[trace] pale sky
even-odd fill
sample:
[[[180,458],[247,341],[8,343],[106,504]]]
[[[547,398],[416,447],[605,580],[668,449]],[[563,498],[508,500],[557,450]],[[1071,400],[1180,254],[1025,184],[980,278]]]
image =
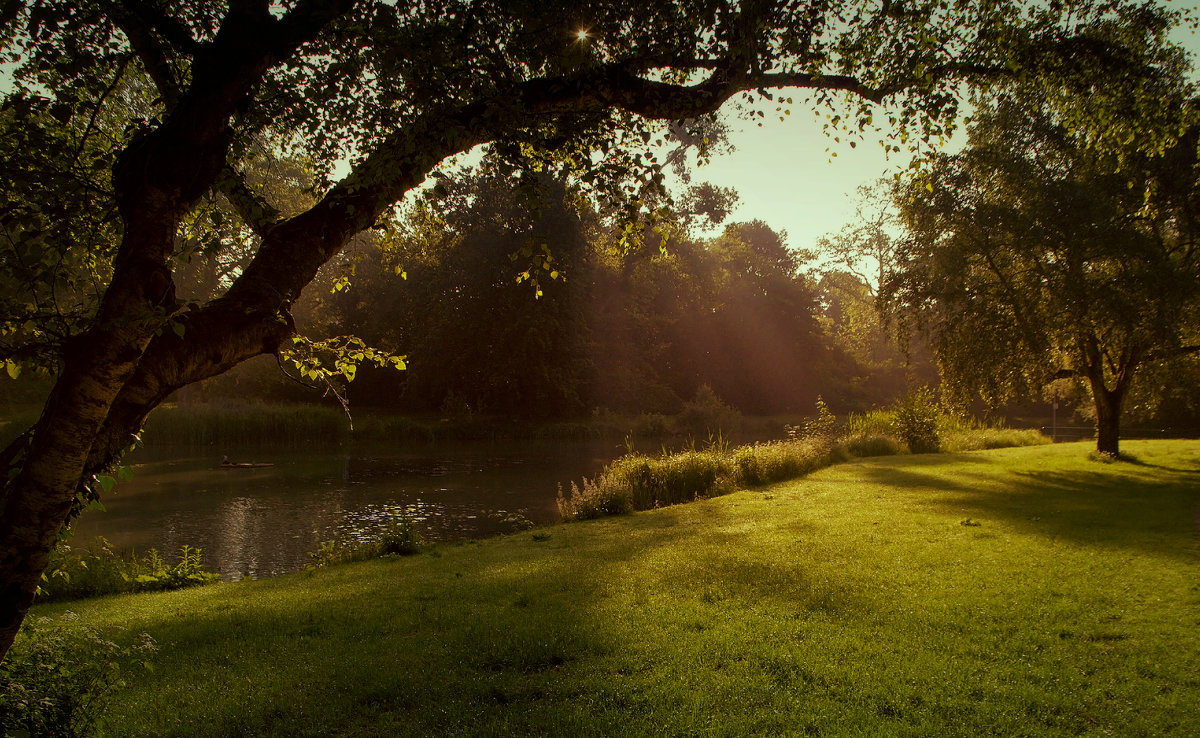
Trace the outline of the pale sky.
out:
[[[760,219],[776,230],[786,230],[791,248],[813,248],[818,238],[838,231],[854,217],[854,193],[858,186],[907,167],[907,153],[892,153],[889,159],[876,141],[868,139],[852,150],[844,137],[839,145],[822,133],[823,117],[797,103],[785,121],[768,117],[761,128],[743,121],[731,120],[732,140],[737,150],[732,154],[713,158],[710,165],[693,170],[693,182],[710,181],[715,185],[737,189],[741,197],[740,205],[730,218],[736,221]],[[1192,53],[1195,65],[1200,39],[1191,29],[1177,29],[1172,35],[1174,40]],[[961,145],[966,133],[960,128],[952,142]],[[830,162],[826,147],[838,153]],[[1170,2],[1174,5],[1194,6],[1193,2]]]
[[[733,153],[713,158],[710,164],[693,170],[693,182],[708,181],[715,185],[734,188],[740,195],[740,204],[730,218],[737,221],[760,219],[777,231],[786,229],[788,245],[794,248],[813,248],[818,237],[840,230],[854,215],[854,192],[859,185],[907,167],[907,154],[891,153],[889,158],[875,139],[867,138],[852,149],[844,136],[839,144],[822,132],[823,117],[797,104],[785,121],[768,118],[759,129],[753,123],[731,120],[731,139],[736,149]]]

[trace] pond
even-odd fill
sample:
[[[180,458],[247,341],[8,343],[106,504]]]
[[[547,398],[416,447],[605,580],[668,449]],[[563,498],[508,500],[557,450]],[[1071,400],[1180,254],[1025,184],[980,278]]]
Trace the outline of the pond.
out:
[[[272,465],[247,468],[222,468],[222,454],[208,449],[140,449],[129,457],[134,478],[120,482],[104,499],[105,511],[87,511],[75,525],[74,545],[86,547],[96,536],[104,536],[117,550],[143,552],[154,547],[172,562],[183,545],[202,548],[205,566],[230,581],[248,577],[259,578],[302,569],[320,543],[336,536],[357,537],[402,514],[413,519],[425,540],[443,541],[496,535],[558,520],[557,487],[597,473],[605,463],[624,452],[624,445],[607,442],[560,442],[450,443],[394,449],[376,446],[330,449],[268,450],[232,461]]]

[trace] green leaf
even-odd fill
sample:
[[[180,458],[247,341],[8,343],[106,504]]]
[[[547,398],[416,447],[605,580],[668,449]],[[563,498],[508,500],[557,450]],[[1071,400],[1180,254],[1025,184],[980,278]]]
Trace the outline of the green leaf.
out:
[[[17,363],[10,359],[5,359],[5,368],[7,373],[10,378],[15,380],[20,376],[21,370],[20,366]]]

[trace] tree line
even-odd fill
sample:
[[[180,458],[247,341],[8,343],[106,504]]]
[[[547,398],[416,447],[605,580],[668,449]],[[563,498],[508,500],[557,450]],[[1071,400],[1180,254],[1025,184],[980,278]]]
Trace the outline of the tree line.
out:
[[[332,388],[353,408],[382,407],[417,413],[478,414],[534,418],[580,417],[597,411],[674,414],[704,386],[744,414],[809,414],[820,396],[840,411],[863,410],[902,394],[906,383],[937,381],[926,356],[901,353],[879,316],[873,287],[849,271],[816,268],[811,251],[790,247],[784,234],[759,221],[715,224],[708,218],[669,213],[643,235],[642,247],[624,253],[617,244],[620,222],[573,198],[567,182],[541,177],[534,214],[505,180],[474,172],[441,179],[393,232],[361,240],[343,261],[329,267],[295,313],[305,333],[321,338],[353,334],[369,345],[406,357],[405,371],[366,366]],[[257,397],[313,400],[324,388],[283,381],[276,366],[263,365],[192,392],[192,398],[240,394],[253,382]],[[525,266],[533,258],[552,261],[534,283]]]

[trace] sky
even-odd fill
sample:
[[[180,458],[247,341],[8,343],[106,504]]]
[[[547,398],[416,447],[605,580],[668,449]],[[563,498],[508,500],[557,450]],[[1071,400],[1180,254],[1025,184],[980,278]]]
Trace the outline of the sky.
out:
[[[824,117],[798,104],[784,122],[769,117],[760,128],[753,123],[730,119],[731,141],[736,149],[732,153],[712,158],[710,164],[693,170],[693,182],[706,181],[722,187],[733,187],[740,195],[739,206],[731,216],[732,221],[762,220],[777,231],[787,231],[787,244],[793,248],[813,248],[819,237],[839,231],[854,215],[854,192],[861,185],[907,167],[906,155],[893,153],[888,157],[875,139],[868,138],[852,149],[843,135],[841,143],[836,143],[822,132]]]
[[[741,196],[740,205],[730,217],[736,221],[760,219],[776,230],[786,230],[791,248],[814,248],[820,236],[836,233],[854,217],[854,194],[857,187],[908,166],[907,154],[892,153],[889,159],[875,140],[862,141],[852,150],[844,139],[837,145],[822,132],[823,117],[797,104],[785,121],[768,118],[760,129],[752,123],[729,119],[735,152],[712,159],[711,165],[693,170],[693,182],[708,181],[715,185],[734,188]],[[1189,29],[1177,29],[1171,38],[1191,52],[1195,65],[1200,47],[1200,38]],[[961,128],[949,145],[961,145],[966,133]],[[826,150],[827,146],[838,155],[831,159]]]

